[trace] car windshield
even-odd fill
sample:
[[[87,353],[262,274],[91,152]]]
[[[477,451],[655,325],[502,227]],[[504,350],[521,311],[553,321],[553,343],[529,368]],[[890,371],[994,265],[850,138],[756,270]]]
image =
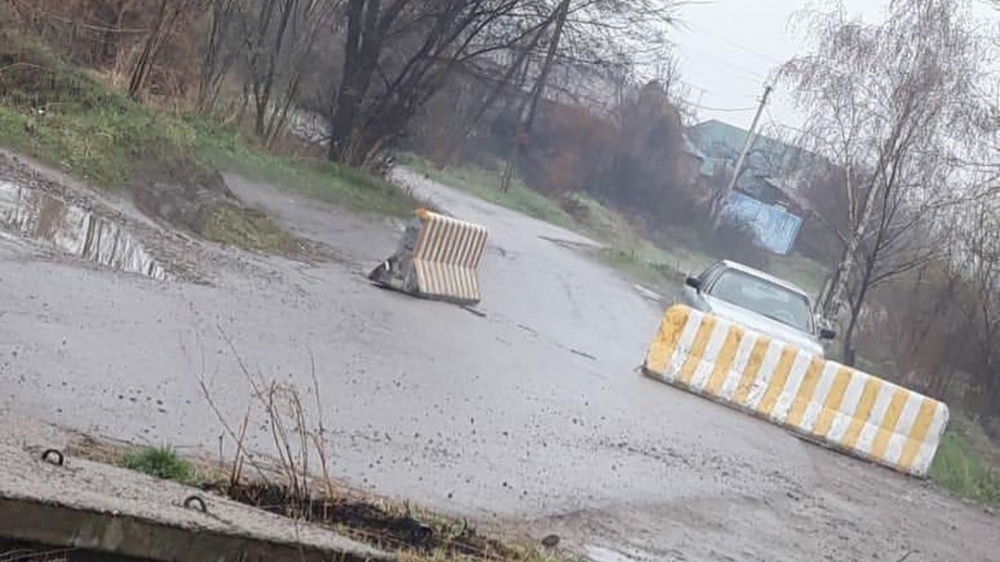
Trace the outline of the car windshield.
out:
[[[712,296],[811,334],[811,314],[808,300],[801,295],[766,280],[736,270],[726,270],[717,279],[709,292]]]

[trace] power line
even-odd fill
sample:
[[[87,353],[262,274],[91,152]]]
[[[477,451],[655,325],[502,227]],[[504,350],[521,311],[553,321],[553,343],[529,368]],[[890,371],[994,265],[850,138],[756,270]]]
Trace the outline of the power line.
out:
[[[686,25],[699,33],[707,35],[715,39],[720,40],[734,47],[757,57],[779,65],[784,62],[770,55],[762,53],[744,45],[736,42],[724,36],[721,36],[700,25],[696,25],[690,22],[686,22]]]
[[[727,108],[706,106],[689,100],[685,100],[684,104],[690,107],[696,108],[708,111],[727,112],[745,112],[757,110],[757,105],[744,107],[731,107]],[[703,87],[691,83],[685,80],[678,80],[678,82],[689,88],[700,91],[699,99],[706,94],[712,94],[713,92]],[[752,97],[757,101],[756,97],[750,96],[746,97]]]
[[[706,106],[691,102],[684,102],[689,106],[708,111],[727,112],[743,112],[752,111],[756,110],[756,107],[730,108],[718,108]]]
[[[699,54],[707,59],[711,62],[728,67],[733,70],[738,71],[739,74],[732,74],[733,77],[758,83],[769,80],[766,76],[755,70],[750,69],[722,58],[717,57],[699,49],[692,48],[686,45],[683,49],[678,49],[678,54],[682,57],[688,60],[689,64],[696,64],[697,61],[692,60],[690,54],[684,52],[689,51]]]

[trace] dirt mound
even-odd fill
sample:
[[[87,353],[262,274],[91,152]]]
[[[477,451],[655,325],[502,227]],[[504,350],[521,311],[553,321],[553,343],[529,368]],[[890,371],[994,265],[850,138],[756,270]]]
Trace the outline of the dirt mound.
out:
[[[203,236],[212,212],[219,207],[240,205],[238,200],[226,186],[222,177],[219,173],[206,170],[196,163],[187,159],[178,159],[170,163],[148,160],[137,163],[135,177],[128,185],[136,207],[149,216]]]

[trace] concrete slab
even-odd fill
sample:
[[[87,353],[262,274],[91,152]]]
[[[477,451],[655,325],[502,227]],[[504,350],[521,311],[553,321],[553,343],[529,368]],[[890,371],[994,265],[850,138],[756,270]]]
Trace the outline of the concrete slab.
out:
[[[186,562],[267,560],[305,562],[334,560],[352,562],[394,560],[391,556],[322,528],[281,517],[185,486],[116,467],[67,456],[62,465],[42,459],[42,449],[29,448],[0,444],[0,537],[82,549],[150,560]],[[185,499],[195,495],[202,498],[206,511],[202,512],[197,501],[185,508]]]

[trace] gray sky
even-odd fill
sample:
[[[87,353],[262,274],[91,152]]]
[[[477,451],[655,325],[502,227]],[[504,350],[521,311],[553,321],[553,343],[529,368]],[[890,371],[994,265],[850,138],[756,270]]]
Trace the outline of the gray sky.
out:
[[[830,0],[696,0],[680,9],[681,27],[672,33],[676,41],[682,81],[691,88],[687,100],[704,107],[697,109],[699,120],[717,119],[746,128],[752,119],[753,111],[767,81],[776,67],[786,60],[804,51],[807,45],[802,27],[791,21],[793,15],[805,9],[822,9],[831,6]],[[782,92],[779,84],[762,118],[763,125],[774,121],[781,125],[799,126],[800,120],[790,103],[787,92]],[[866,22],[877,23],[884,19],[888,0],[843,0],[848,12]],[[974,9],[977,17],[995,19],[997,13],[980,0]],[[706,108],[724,109],[737,111],[719,111]]]

